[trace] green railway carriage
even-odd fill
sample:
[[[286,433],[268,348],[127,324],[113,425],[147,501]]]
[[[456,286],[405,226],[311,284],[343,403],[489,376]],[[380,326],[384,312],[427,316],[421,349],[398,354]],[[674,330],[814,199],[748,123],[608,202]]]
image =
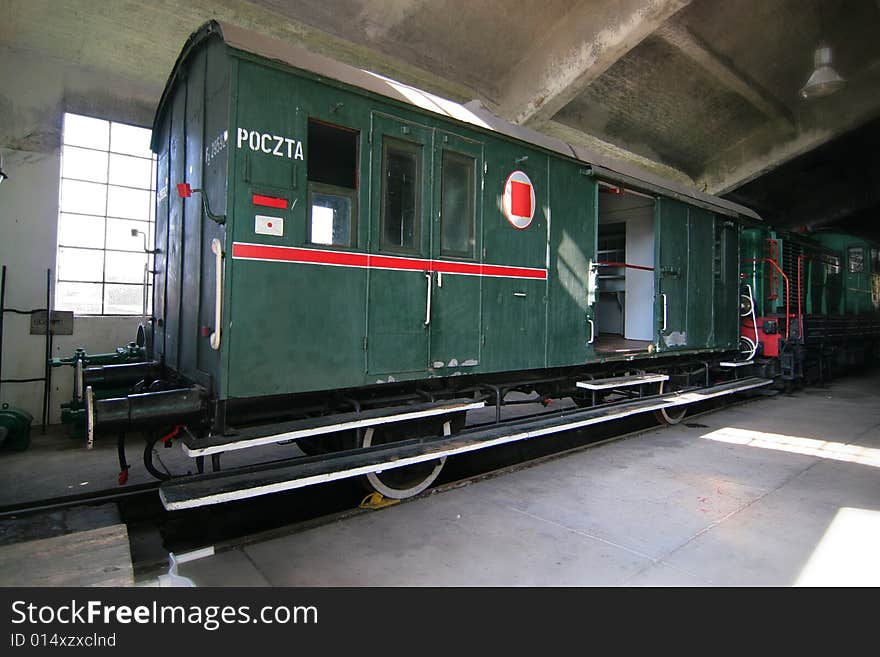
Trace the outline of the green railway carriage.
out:
[[[754,301],[755,321],[744,316],[741,332],[744,340],[754,349],[753,354],[774,359],[784,380],[793,382],[808,378],[826,378],[833,368],[841,370],[872,359],[880,344],[880,252],[876,244],[852,235],[825,230],[812,233],[794,233],[775,230],[769,227],[751,227],[742,232],[741,239],[744,277]]]
[[[741,236],[741,245],[744,272],[755,287],[756,294],[755,303],[759,315],[785,313],[784,302],[785,278],[790,282],[790,312],[795,315],[848,316],[873,315],[880,312],[880,249],[877,244],[853,235],[834,231],[822,230],[812,233],[794,233],[774,230],[770,227],[752,227],[744,230]],[[771,260],[779,266],[773,267]]]
[[[595,294],[590,276],[601,222],[600,182],[581,162],[479,126],[479,119],[465,123],[402,101],[409,89],[362,73],[358,88],[233,47],[221,36],[241,31],[212,23],[189,42],[158,110],[153,146],[159,157],[158,273],[155,351],[167,366],[227,399],[370,385],[389,381],[578,365],[595,359]],[[736,224],[727,216],[668,197],[648,198],[657,246],[645,262],[660,258],[656,276],[642,277],[658,287],[658,307],[638,334],[657,351],[737,347],[738,335],[729,311],[737,296]],[[502,209],[506,179],[516,171],[526,174],[532,193],[520,210],[532,218],[525,228],[512,225]],[[220,326],[215,326],[214,238],[219,240],[223,266]],[[198,198],[179,198],[174,187],[183,181],[203,190],[204,202],[225,224],[209,221]],[[303,53],[289,47],[279,58],[298,64]],[[320,68],[313,55],[303,65]]]
[[[818,243],[839,255],[841,268],[840,275],[842,289],[839,301],[833,308],[838,314],[853,315],[876,315],[880,309],[880,251],[877,244],[854,236],[836,232],[823,231],[816,233],[815,238]]]
[[[629,170],[624,164],[504,122],[476,103],[461,105],[214,20],[191,36],[175,65],[156,113],[152,146],[158,157],[154,294],[147,362],[126,370],[142,386],[124,399],[95,401],[89,408],[90,437],[98,427],[143,426],[161,435],[160,427],[187,426],[187,453],[199,459],[251,441],[275,442],[295,434],[304,450],[317,452],[348,447],[375,447],[384,406],[421,403],[393,415],[385,441],[433,431],[448,436],[463,423],[465,411],[488,402],[500,409],[509,390],[536,391],[543,397],[569,395],[587,408],[606,396],[626,401],[635,387],[694,388],[695,366],[704,385],[716,378],[718,362],[737,354],[740,338],[739,234],[742,220],[760,220],[747,208]],[[663,398],[626,413],[680,407],[683,399]],[[281,431],[246,427],[269,422],[301,423]],[[332,418],[324,431],[300,424],[316,417]],[[419,486],[380,487],[377,491],[409,494]],[[413,458],[431,471],[435,464],[421,452]]]

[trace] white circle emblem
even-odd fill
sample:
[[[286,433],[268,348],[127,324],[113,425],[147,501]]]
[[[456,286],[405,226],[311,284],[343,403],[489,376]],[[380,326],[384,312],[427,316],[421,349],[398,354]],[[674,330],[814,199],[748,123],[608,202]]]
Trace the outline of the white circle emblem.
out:
[[[509,175],[505,182],[502,200],[502,210],[508,221],[517,229],[523,230],[529,227],[533,220],[535,209],[535,195],[534,188],[527,174],[517,169]]]

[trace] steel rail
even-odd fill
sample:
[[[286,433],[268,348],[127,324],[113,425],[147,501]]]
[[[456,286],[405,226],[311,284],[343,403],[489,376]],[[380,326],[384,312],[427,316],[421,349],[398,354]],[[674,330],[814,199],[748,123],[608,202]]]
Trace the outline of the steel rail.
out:
[[[12,505],[0,506],[0,519],[23,516],[39,512],[57,510],[73,506],[93,504],[101,502],[107,502],[128,497],[150,493],[158,490],[160,482],[146,482],[148,483],[131,486],[121,490],[106,489],[101,491],[70,496],[65,496],[32,501]]]

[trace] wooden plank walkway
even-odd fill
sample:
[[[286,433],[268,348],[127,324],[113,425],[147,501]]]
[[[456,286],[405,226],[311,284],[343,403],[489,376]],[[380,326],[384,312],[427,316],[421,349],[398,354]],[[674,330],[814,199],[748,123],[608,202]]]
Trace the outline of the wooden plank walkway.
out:
[[[0,586],[134,586],[134,580],[126,524],[117,524],[95,529],[41,539],[0,546]]]

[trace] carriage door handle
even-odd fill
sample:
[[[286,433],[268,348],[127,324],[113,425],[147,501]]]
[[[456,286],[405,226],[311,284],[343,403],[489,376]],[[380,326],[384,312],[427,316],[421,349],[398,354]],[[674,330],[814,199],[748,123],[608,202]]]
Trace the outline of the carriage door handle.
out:
[[[661,331],[667,331],[667,294],[661,294],[662,300],[663,321]]]
[[[210,345],[212,349],[219,350],[221,337],[221,316],[222,292],[222,275],[223,277],[222,264],[223,258],[222,245],[219,239],[213,238],[211,248],[215,256],[215,307],[214,330],[210,336]]]
[[[588,342],[588,344],[593,344],[595,339],[595,325],[593,320],[589,318],[588,317],[588,321],[590,325],[590,338]]]
[[[424,326],[429,326],[431,319],[432,288],[432,272],[425,272],[425,274],[427,281],[426,313],[426,317],[424,322]]]

